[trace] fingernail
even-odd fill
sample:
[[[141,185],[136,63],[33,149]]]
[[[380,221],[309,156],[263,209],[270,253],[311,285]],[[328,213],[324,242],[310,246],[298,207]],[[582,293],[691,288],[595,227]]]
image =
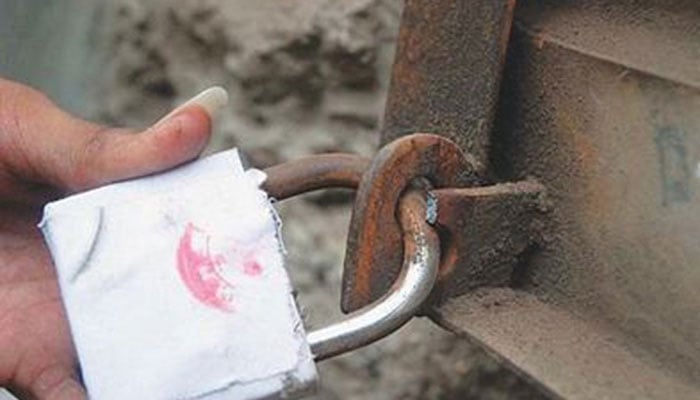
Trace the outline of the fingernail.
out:
[[[228,102],[228,93],[224,88],[217,86],[206,89],[172,111],[155,124],[158,125],[183,109],[189,106],[196,105],[202,107],[207,112],[210,117],[213,117],[217,111],[225,106]]]

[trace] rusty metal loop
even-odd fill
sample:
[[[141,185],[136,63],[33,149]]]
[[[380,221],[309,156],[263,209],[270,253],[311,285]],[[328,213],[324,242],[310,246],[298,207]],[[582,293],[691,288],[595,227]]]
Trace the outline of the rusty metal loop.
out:
[[[415,316],[432,291],[438,274],[440,255],[440,246],[437,234],[427,222],[426,192],[415,190],[407,193],[401,198],[398,210],[398,217],[403,236],[403,249],[404,259],[399,278],[386,294],[371,304],[353,313],[343,320],[310,332],[307,336],[315,361],[320,361],[362,347],[386,336],[398,329]],[[364,172],[369,165],[369,160],[363,157],[346,154],[328,154],[308,157],[266,169],[267,179],[263,187],[270,195],[280,200],[317,189],[333,187],[357,188]]]
[[[346,312],[352,312],[376,300],[388,291],[400,274],[403,254],[402,232],[397,216],[399,201],[405,191],[417,178],[423,178],[436,188],[449,187],[453,188],[473,185],[478,179],[478,173],[481,167],[472,157],[465,153],[453,142],[441,136],[417,133],[400,138],[386,145],[380,150],[363,176],[357,193],[350,225],[345,263],[343,271],[342,309]]]

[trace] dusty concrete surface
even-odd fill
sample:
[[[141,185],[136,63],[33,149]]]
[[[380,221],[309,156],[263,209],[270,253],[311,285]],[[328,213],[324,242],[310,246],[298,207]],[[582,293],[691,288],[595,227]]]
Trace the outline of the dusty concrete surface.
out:
[[[90,4],[93,28],[85,45],[89,45],[103,65],[95,78],[85,75],[82,97],[72,89],[65,93],[41,84],[54,69],[46,69],[24,80],[52,93],[59,103],[80,114],[106,123],[139,127],[153,122],[177,104],[211,84],[224,85],[232,95],[232,105],[220,116],[210,152],[239,145],[246,152],[255,166],[265,166],[307,154],[331,151],[347,151],[371,155],[379,142],[378,129],[387,87],[401,7],[400,0],[264,0],[211,0],[171,1],[104,0]],[[367,348],[319,365],[322,383],[318,399],[528,399],[540,397],[533,389],[471,345],[423,319],[414,321],[393,336]],[[299,292],[300,302],[311,327],[340,317],[339,302],[341,267],[350,212],[350,194],[338,192],[306,196],[280,205],[289,257],[289,268]],[[83,57],[74,56],[74,75],[83,76]],[[55,14],[70,25],[72,16]],[[78,102],[68,101],[74,96],[81,97]]]

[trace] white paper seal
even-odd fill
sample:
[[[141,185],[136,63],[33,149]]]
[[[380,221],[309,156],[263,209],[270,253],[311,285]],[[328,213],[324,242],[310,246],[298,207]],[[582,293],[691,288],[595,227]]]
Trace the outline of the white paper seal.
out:
[[[88,393],[92,400],[131,399],[226,399],[291,398],[307,393],[315,386],[316,372],[285,268],[274,212],[264,191],[259,188],[262,177],[260,171],[244,171],[236,149],[221,153],[162,174],[111,185],[48,204],[40,226],[51,251]]]

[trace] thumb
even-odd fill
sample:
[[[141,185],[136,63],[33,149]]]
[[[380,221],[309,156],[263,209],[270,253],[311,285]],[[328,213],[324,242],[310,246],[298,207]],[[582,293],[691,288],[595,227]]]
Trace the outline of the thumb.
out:
[[[18,178],[70,191],[80,191],[116,181],[154,173],[176,166],[197,157],[206,145],[211,134],[212,114],[227,103],[228,97],[225,90],[217,87],[206,90],[172,112],[151,127],[141,132],[103,127],[74,117],[63,111],[42,94],[26,86],[0,79],[0,164]]]
[[[139,133],[131,133],[125,130],[100,128],[91,130],[84,135],[77,147],[70,149],[72,163],[63,170],[63,175],[58,177],[63,187],[71,191],[83,190],[120,180],[151,174],[171,168],[196,158],[205,147],[211,134],[213,114],[227,103],[228,95],[224,89],[217,87],[206,90],[176,109],[151,127]]]

